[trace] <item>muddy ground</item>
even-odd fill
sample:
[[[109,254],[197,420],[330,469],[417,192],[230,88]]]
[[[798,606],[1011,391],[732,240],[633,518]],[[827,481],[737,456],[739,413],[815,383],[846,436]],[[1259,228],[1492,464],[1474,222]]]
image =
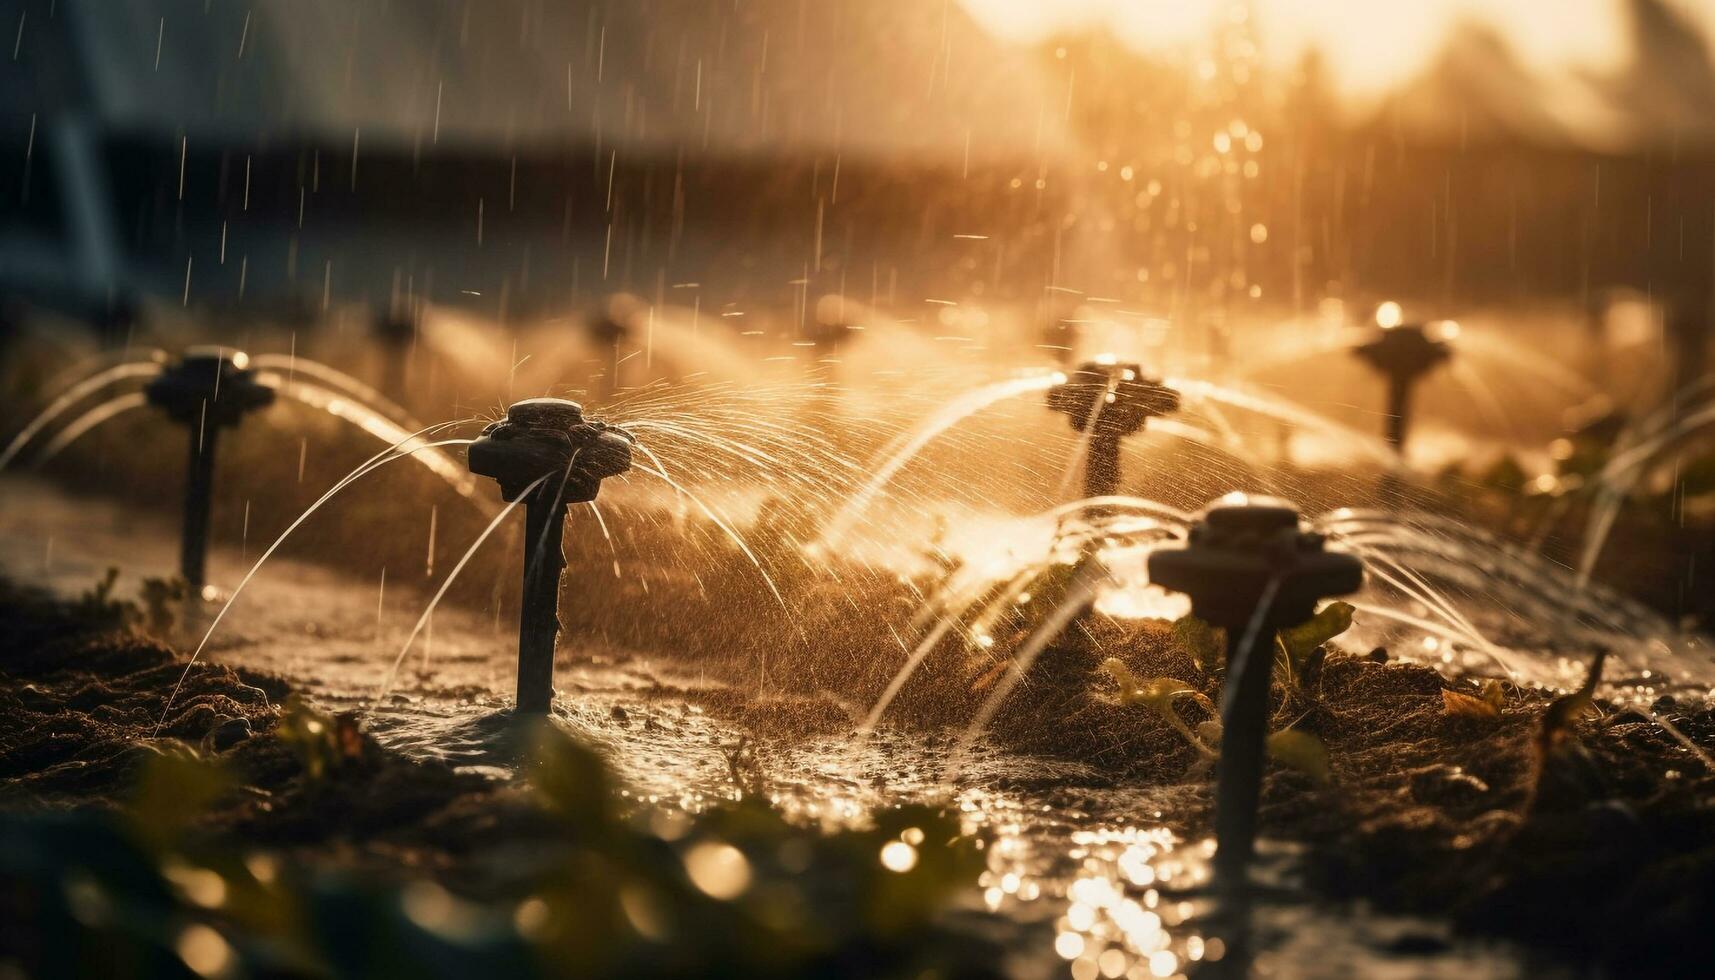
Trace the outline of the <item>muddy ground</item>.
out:
[[[1429,668],[1392,662],[1378,650],[1364,657],[1332,652],[1313,681],[1276,694],[1276,725],[1315,734],[1326,745],[1332,779],[1325,785],[1299,771],[1272,766],[1264,791],[1263,833],[1307,845],[1306,872],[1319,894],[1447,919],[1465,932],[1516,938],[1571,963],[1598,963],[1614,974],[1702,968],[1715,951],[1715,774],[1648,717],[1601,701],[1565,730],[1544,731],[1548,695],[1506,689],[1497,703],[1473,685],[1451,686]],[[135,797],[138,773],[178,742],[194,747],[235,775],[234,785],[199,813],[193,833],[242,847],[272,847],[294,864],[402,884],[427,878],[462,894],[492,888],[492,856],[562,834],[526,786],[387,751],[341,724],[331,750],[342,762],[339,778],[318,778],[287,720],[288,681],[212,663],[195,665],[158,733],[164,699],[184,669],[185,656],[87,604],[80,607],[9,586],[0,591],[0,807],[12,815],[117,810]],[[1161,819],[1193,838],[1204,832],[1210,808],[1208,762],[1157,714],[1120,701],[1094,650],[1122,659],[1140,678],[1176,677],[1211,698],[1219,686],[1160,626],[1121,627],[1103,622],[1067,644],[1018,692],[1019,707],[1000,716],[993,738],[1005,751],[1092,762],[1091,792],[1105,783],[1157,785],[1182,803]],[[662,700],[688,699],[765,741],[789,726],[804,732],[850,729],[850,713],[826,699],[805,696],[755,703],[726,689],[693,693],[662,689]],[[946,719],[970,682],[969,666],[925,679],[903,703],[902,717],[930,738],[947,738]],[[1664,700],[1653,708],[1706,752],[1715,747],[1715,710]],[[28,963],[38,938],[27,915],[0,915],[0,945],[14,962]],[[1182,716],[1193,727],[1209,717],[1194,699],[1181,702]],[[1075,806],[1079,786],[1058,793]]]

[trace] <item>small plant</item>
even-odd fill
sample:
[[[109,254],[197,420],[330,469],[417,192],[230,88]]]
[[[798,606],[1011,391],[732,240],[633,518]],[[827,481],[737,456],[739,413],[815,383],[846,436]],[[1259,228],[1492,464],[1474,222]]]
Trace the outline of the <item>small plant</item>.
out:
[[[1216,749],[1191,729],[1177,711],[1175,700],[1188,699],[1199,704],[1213,715],[1216,708],[1210,699],[1185,682],[1170,677],[1159,677],[1141,683],[1125,664],[1117,658],[1108,658],[1102,666],[1119,687],[1119,700],[1123,704],[1144,706],[1157,714],[1204,756],[1213,759],[1217,754]],[[1220,723],[1214,722],[1214,730],[1204,730],[1214,736],[1214,741],[1218,743]]]
[[[748,736],[741,736],[734,744],[722,747],[730,777],[742,800],[764,800],[768,798],[769,790],[766,773],[754,745]]]
[[[1276,637],[1277,666],[1281,669],[1284,684],[1290,691],[1301,692],[1314,688],[1319,683],[1321,668],[1326,656],[1326,643],[1349,629],[1353,622],[1355,607],[1341,600],[1328,603],[1311,619],[1300,625],[1281,630]]]
[[[1171,634],[1176,644],[1189,655],[1200,670],[1211,673],[1224,668],[1226,641],[1225,631],[1206,622],[1188,613],[1172,623]]]
[[[165,578],[147,578],[143,582],[140,594],[143,604],[142,615],[144,628],[151,633],[164,636],[172,631],[177,621],[176,604],[183,602],[189,594],[188,585],[184,579],[177,577]]]
[[[1594,691],[1600,682],[1607,655],[1607,650],[1599,650],[1592,663],[1584,683],[1580,688],[1551,702],[1541,718],[1536,743],[1539,762],[1545,765],[1552,754],[1570,738],[1576,722],[1592,708]]]
[[[331,716],[317,710],[301,697],[294,694],[287,698],[285,709],[276,729],[278,736],[293,752],[302,766],[308,786],[318,786],[339,772],[362,764],[368,756],[368,746],[355,717],[347,715]]]
[[[1216,707],[1209,698],[1185,682],[1169,677],[1140,681],[1123,662],[1116,658],[1110,658],[1102,665],[1119,689],[1119,699],[1122,704],[1141,705],[1156,713],[1206,759],[1217,759],[1223,727],[1217,717],[1200,723],[1194,732],[1178,712],[1176,702],[1186,699],[1198,704],[1212,715],[1216,714]],[[1318,785],[1327,785],[1333,780],[1327,749],[1320,739],[1310,733],[1288,728],[1269,734],[1266,743],[1267,754],[1278,763],[1301,772]]]
[[[98,624],[117,627],[125,627],[136,621],[140,613],[135,603],[115,598],[114,589],[121,572],[117,566],[110,566],[103,575],[88,589],[81,593],[73,606],[73,612],[80,617]]]

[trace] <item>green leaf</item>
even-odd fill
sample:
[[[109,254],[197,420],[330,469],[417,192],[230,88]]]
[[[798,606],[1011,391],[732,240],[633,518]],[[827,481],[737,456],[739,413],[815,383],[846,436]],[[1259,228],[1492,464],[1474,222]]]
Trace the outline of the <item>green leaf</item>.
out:
[[[1332,781],[1332,772],[1327,749],[1323,742],[1313,734],[1286,728],[1267,737],[1266,746],[1269,757],[1283,765],[1303,773],[1319,786],[1329,785]]]
[[[1225,647],[1224,631],[1188,614],[1173,622],[1171,631],[1173,639],[1178,646],[1190,655],[1199,669],[1208,670],[1222,661]]]
[[[1352,624],[1355,610],[1351,604],[1341,601],[1327,603],[1314,617],[1302,624],[1279,632],[1280,643],[1295,668],[1303,664],[1315,649],[1349,629]]]
[[[1213,750],[1193,732],[1178,713],[1174,703],[1177,697],[1190,697],[1200,701],[1212,710],[1207,698],[1190,685],[1174,678],[1160,677],[1141,683],[1125,664],[1117,658],[1108,658],[1102,665],[1119,687],[1119,699],[1122,704],[1143,706],[1153,711],[1184,737],[1191,745],[1205,755],[1214,755]]]
[[[135,791],[127,808],[131,826],[144,840],[157,847],[167,846],[233,785],[233,778],[218,762],[201,756],[190,747],[166,741],[158,748],[149,743],[138,743],[146,754],[140,767]]]
[[[611,789],[606,767],[599,755],[564,731],[549,718],[530,721],[527,733],[532,748],[527,769],[529,780],[546,807],[571,825],[589,834],[604,829],[611,820],[610,803]]]

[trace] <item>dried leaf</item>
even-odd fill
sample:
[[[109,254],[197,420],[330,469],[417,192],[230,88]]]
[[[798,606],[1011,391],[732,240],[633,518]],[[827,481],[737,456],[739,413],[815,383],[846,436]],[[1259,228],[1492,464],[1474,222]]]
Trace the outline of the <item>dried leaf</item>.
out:
[[[1493,703],[1485,697],[1479,697],[1443,688],[1441,692],[1445,714],[1457,717],[1496,719],[1501,715],[1498,704]]]
[[[1332,784],[1332,772],[1328,752],[1323,742],[1313,734],[1291,729],[1286,729],[1269,735],[1266,744],[1268,754],[1274,761],[1303,773],[1319,786]]]
[[[1493,706],[1498,714],[1504,706],[1505,696],[1503,686],[1499,680],[1491,679],[1484,683],[1482,690],[1482,696],[1483,700]]]

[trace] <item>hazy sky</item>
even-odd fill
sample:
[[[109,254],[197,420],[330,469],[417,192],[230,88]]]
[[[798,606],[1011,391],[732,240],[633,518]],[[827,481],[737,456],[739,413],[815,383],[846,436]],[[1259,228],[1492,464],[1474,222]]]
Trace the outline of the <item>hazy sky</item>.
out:
[[[1435,55],[1451,30],[1470,21],[1498,29],[1529,66],[1550,74],[1562,69],[1610,69],[1626,62],[1630,37],[1620,0],[1251,0],[1265,57],[1289,62],[1310,45],[1321,49],[1345,94],[1358,98],[1378,95],[1419,73]],[[959,0],[992,32],[1024,41],[1060,30],[1103,26],[1128,43],[1147,50],[1171,47],[1206,37],[1211,23],[1235,6],[1227,0]],[[1705,25],[1715,24],[1715,0],[1677,0],[1676,4]]]

